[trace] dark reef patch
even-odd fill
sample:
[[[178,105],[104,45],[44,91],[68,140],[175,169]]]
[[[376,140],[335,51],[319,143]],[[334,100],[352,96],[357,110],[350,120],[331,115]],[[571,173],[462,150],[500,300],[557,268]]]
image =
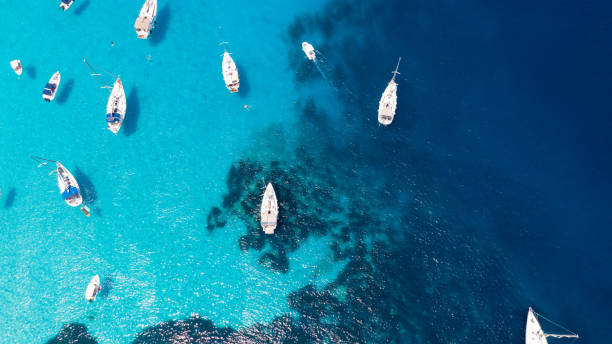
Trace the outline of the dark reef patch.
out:
[[[53,339],[49,340],[46,344],[97,344],[98,342],[89,334],[85,325],[78,323],[71,323],[63,326],[59,333]]]
[[[196,317],[192,317],[186,320],[165,322],[148,328],[138,335],[132,344],[153,344],[172,343],[179,340],[186,343],[226,343],[229,338],[235,331],[231,328],[219,328],[215,327],[212,321]]]

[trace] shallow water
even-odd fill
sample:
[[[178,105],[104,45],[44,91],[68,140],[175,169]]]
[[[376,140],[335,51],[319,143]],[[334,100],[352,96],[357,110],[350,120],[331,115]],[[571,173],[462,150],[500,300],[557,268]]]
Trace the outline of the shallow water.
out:
[[[600,63],[611,50],[596,38],[584,40],[588,32],[606,33],[604,4],[536,6],[526,15],[520,3],[503,5],[478,3],[345,1],[200,3],[196,1],[159,2],[158,24],[149,41],[136,40],[132,26],[141,4],[79,1],[65,14],[50,3],[4,1],[0,21],[0,32],[9,33],[0,44],[0,55],[7,63],[3,76],[0,182],[3,224],[0,233],[0,318],[4,343],[43,342],[75,337],[94,343],[156,343],[198,339],[213,342],[293,342],[522,343],[528,306],[580,333],[587,342],[605,342],[609,337],[604,311],[610,303],[610,244],[602,230],[609,221],[607,120],[602,109],[610,68]],[[117,137],[104,128],[107,92],[90,76],[83,57],[96,68],[122,77],[128,100],[126,119]],[[89,218],[60,201],[54,178],[28,158],[29,154],[59,160],[75,175],[93,215]],[[400,55],[398,116],[390,127],[380,127],[376,121],[376,104]],[[267,181],[273,182],[282,208],[275,236],[264,236],[257,222],[258,202]],[[222,41],[226,41],[242,76],[239,94],[229,94],[220,72]],[[48,104],[39,97],[45,82],[58,69],[63,77],[56,100]],[[100,274],[103,288],[96,302],[87,304],[82,295],[93,274]],[[322,56],[317,67],[304,57],[300,44],[304,39],[312,43]],[[18,79],[7,64],[14,57],[21,59],[25,73]],[[586,27],[584,32],[574,32],[568,22]]]

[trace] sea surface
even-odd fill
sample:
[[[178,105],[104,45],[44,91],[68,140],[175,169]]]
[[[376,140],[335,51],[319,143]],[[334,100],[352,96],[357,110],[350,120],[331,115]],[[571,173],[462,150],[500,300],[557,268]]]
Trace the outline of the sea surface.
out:
[[[605,1],[360,0],[258,1],[158,1],[157,25],[149,40],[138,40],[132,26],[143,2],[78,0],[66,13],[58,9],[59,1],[0,0],[0,86],[0,343],[522,343],[528,306],[581,335],[580,343],[612,343],[609,311],[612,307],[611,160],[612,5]],[[62,202],[54,175],[31,159],[31,155],[59,161],[75,175],[92,217]],[[120,74],[127,96],[127,115],[118,136],[106,129],[105,112],[109,90],[100,87]],[[379,126],[376,117],[378,101],[401,55],[397,115],[390,127]],[[267,182],[274,184],[280,205],[279,225],[273,236],[264,236],[258,222],[259,202]],[[220,73],[224,46],[236,60],[241,80],[240,93],[230,95]],[[55,101],[46,104],[40,96],[45,83],[58,69],[63,77]],[[102,289],[95,303],[84,300],[84,290],[94,274],[101,276]],[[317,64],[305,59],[300,42],[311,42],[318,52]],[[20,78],[10,69],[9,61],[18,57],[25,68]],[[92,77],[84,58],[102,75]],[[544,322],[544,331],[559,331],[554,325]]]

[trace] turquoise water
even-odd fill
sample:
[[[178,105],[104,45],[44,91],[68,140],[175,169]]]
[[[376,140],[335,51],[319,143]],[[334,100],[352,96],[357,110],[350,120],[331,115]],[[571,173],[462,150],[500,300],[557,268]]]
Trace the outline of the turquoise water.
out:
[[[25,71],[19,80],[8,67],[3,74],[3,119],[0,130],[4,143],[0,151],[4,162],[0,166],[2,203],[12,191],[12,202],[3,210],[1,291],[3,328],[19,328],[23,330],[7,334],[2,342],[41,342],[53,336],[67,322],[82,322],[100,342],[130,342],[139,330],[168,319],[182,319],[196,312],[222,326],[246,326],[271,320],[273,316],[287,311],[286,294],[310,281],[315,264],[325,257],[325,250],[317,250],[324,238],[312,240],[292,259],[301,262],[287,274],[270,274],[258,264],[256,252],[241,252],[236,244],[245,225],[235,218],[221,231],[207,232],[205,219],[209,208],[219,202],[224,192],[227,171],[236,158],[258,142],[257,130],[273,123],[289,127],[294,120],[291,113],[297,100],[288,63],[287,43],[283,31],[294,15],[310,8],[279,1],[255,8],[247,2],[230,4],[189,2],[159,3],[158,28],[150,41],[136,40],[132,26],[140,6],[140,1],[114,3],[78,0],[69,11],[62,13],[53,1],[40,7],[37,2],[5,2],[0,17],[0,32],[11,32],[0,44],[0,60],[21,59]],[[117,137],[105,129],[105,108],[108,94],[90,75],[83,58],[96,67],[122,77],[128,101],[126,121]],[[77,177],[93,215],[90,219],[61,201],[54,177],[27,157],[31,154],[61,161]],[[222,80],[220,40],[226,40],[243,77],[240,94],[229,94]],[[56,100],[48,104],[41,100],[42,87],[57,69],[63,76]],[[104,288],[98,302],[87,304],[82,296],[91,275],[100,274]]]
[[[0,59],[5,65],[1,78],[0,147],[0,342],[5,343],[283,343],[522,343],[528,306],[579,333],[585,342],[610,343],[607,314],[610,304],[610,185],[608,97],[612,75],[606,4],[459,1],[337,0],[248,2],[159,1],[158,24],[149,41],[137,40],[132,27],[142,2],[78,1],[65,13],[54,2],[0,0]],[[121,76],[127,96],[127,117],[117,137],[106,129],[105,110],[108,93],[90,74],[83,57],[97,69]],[[29,158],[30,154],[60,161],[76,176],[92,214],[90,218],[61,201],[55,178]],[[397,117],[389,127],[379,126],[375,117],[378,100],[400,55]],[[258,204],[266,182],[273,182],[280,202],[279,225],[274,236],[264,236],[258,224]],[[240,93],[230,95],[221,76],[222,41],[227,41],[241,75]],[[47,104],[40,98],[43,86],[57,69],[63,74],[56,100]],[[86,303],[83,293],[92,275],[100,274],[103,289],[94,303]],[[318,65],[311,64],[300,50],[304,39],[318,50]],[[20,58],[25,70],[19,79],[9,67],[9,60]]]

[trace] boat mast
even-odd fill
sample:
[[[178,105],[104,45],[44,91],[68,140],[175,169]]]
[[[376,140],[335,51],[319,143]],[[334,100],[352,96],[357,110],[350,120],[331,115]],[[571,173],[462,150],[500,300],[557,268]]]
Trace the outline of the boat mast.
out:
[[[538,317],[542,318],[547,321],[564,330],[572,334],[549,334],[542,331],[545,337],[562,338],[579,338],[579,335],[559,324],[549,319],[534,311],[530,308],[531,311]]]
[[[575,334],[568,335],[556,334],[550,334],[544,333],[545,337],[563,338],[579,338],[579,335]]]
[[[401,61],[401,57],[400,56],[396,67],[396,68],[393,72],[392,71],[393,75],[392,81],[394,81],[396,75],[401,73],[398,72],[399,65]]]
[[[92,73],[90,74],[92,77],[101,76],[101,74],[96,72],[91,65],[87,62],[86,58],[84,58],[83,61],[91,71]],[[100,88],[105,88],[109,90],[109,92],[112,88],[104,83],[101,79],[99,79],[103,86]],[[117,78],[113,75],[103,70],[106,74],[110,76],[114,79],[116,79]]]
[[[38,167],[44,166],[50,170],[52,172],[48,173],[51,174],[57,171],[57,170],[47,165],[47,162],[51,162],[58,163],[58,161],[47,159],[40,157],[34,156],[30,156],[30,158],[31,158],[38,163],[39,163]]]

